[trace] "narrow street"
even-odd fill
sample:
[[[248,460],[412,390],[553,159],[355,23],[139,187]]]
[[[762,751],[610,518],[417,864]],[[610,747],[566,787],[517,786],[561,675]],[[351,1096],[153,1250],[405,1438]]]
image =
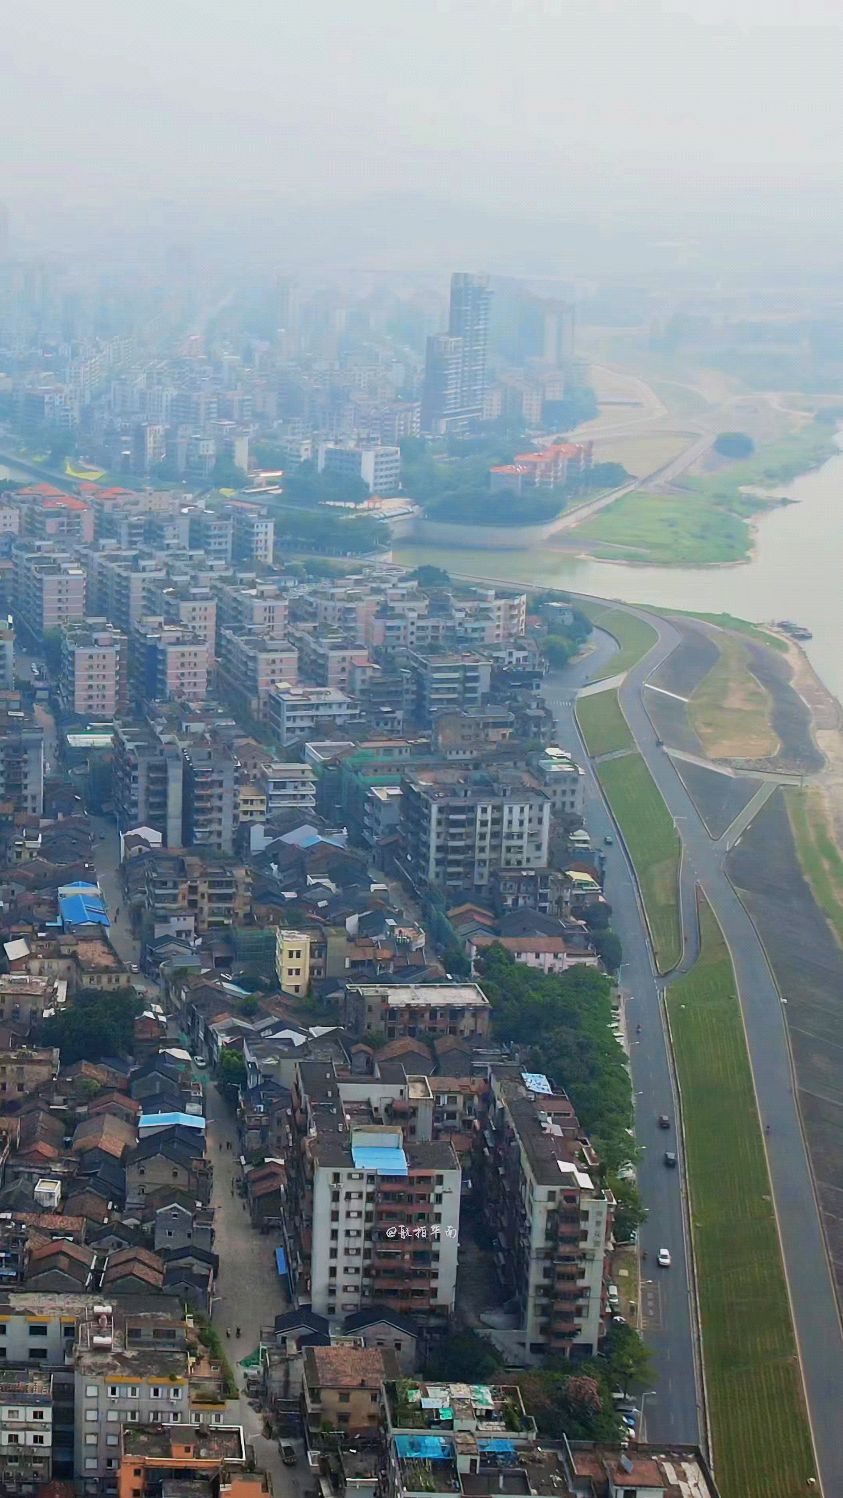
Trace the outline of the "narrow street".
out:
[[[284,1468],[275,1441],[263,1436],[261,1415],[252,1409],[244,1393],[245,1373],[238,1363],[259,1348],[261,1327],[272,1323],[276,1315],[290,1308],[276,1271],[274,1255],[277,1239],[271,1234],[264,1235],[252,1228],[246,1207],[234,1188],[239,1171],[239,1147],[236,1122],[210,1077],[206,1082],[207,1153],[214,1171],[212,1204],[215,1210],[215,1247],[220,1263],[212,1318],[240,1386],[239,1409],[232,1401],[229,1418],[242,1425],[246,1438],[254,1444],[257,1465],[271,1473],[275,1497],[300,1498],[307,1484],[301,1442],[293,1442],[301,1457],[297,1468]]]

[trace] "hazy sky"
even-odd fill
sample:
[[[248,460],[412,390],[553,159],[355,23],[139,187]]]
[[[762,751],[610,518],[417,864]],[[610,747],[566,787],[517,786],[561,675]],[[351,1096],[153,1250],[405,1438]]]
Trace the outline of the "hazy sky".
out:
[[[43,245],[58,232],[74,245],[111,230],[202,231],[212,226],[267,228],[289,220],[290,209],[337,214],[336,204],[399,195],[542,219],[665,211],[665,194],[693,208],[760,195],[792,230],[794,191],[814,185],[820,205],[837,207],[843,140],[843,8],[839,0],[341,0],[14,0],[4,9],[0,133],[0,189],[20,236]]]

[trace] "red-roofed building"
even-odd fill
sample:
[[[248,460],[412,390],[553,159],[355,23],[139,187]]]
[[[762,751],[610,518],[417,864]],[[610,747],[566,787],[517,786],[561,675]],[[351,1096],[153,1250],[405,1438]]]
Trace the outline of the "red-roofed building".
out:
[[[560,487],[576,479],[592,465],[592,443],[553,443],[542,451],[517,454],[512,464],[493,466],[490,470],[490,485],[492,490],[509,489],[519,494],[528,488],[547,488]]]

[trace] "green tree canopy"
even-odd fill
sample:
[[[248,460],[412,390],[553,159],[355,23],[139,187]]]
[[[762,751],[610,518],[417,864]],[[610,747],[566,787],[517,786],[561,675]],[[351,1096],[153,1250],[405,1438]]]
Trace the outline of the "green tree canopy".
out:
[[[718,434],[713,444],[716,452],[722,456],[732,459],[742,459],[750,456],[755,451],[755,444],[753,440],[748,434],[737,431],[729,431]]]
[[[430,1358],[426,1372],[428,1377],[457,1382],[480,1382],[491,1379],[503,1366],[503,1359],[491,1342],[476,1331],[469,1329],[451,1334],[437,1345]]]
[[[109,1056],[124,1056],[132,1052],[134,1018],[142,1011],[143,1002],[133,987],[110,993],[91,992],[77,994],[64,1010],[44,1023],[42,1035],[44,1045],[59,1046],[62,1067],[82,1060],[96,1061]]]

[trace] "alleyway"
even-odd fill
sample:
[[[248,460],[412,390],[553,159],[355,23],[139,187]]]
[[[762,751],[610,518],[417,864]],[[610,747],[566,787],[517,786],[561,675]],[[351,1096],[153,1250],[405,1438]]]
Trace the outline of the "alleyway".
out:
[[[232,1186],[239,1172],[236,1122],[210,1078],[206,1079],[207,1152],[214,1169],[215,1249],[221,1259],[212,1317],[241,1389],[238,1413],[232,1403],[230,1418],[242,1424],[246,1438],[254,1442],[257,1464],[271,1472],[275,1498],[299,1498],[307,1484],[303,1460],[295,1469],[282,1466],[276,1442],[263,1438],[261,1416],[251,1408],[243,1392],[245,1375],[238,1361],[255,1351],[259,1344],[261,1327],[272,1323],[276,1315],[290,1308],[276,1271],[274,1255],[277,1239],[270,1234],[265,1236],[251,1227],[248,1212]],[[227,1327],[231,1332],[230,1340],[224,1335]],[[301,1453],[301,1442],[293,1443]],[[239,1325],[241,1336],[234,1335]]]

